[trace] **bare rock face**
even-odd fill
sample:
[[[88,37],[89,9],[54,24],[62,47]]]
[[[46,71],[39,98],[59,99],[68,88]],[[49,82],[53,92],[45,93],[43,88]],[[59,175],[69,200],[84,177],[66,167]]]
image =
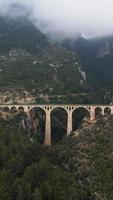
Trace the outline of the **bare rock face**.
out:
[[[15,118],[16,114],[12,114],[7,112],[0,111],[0,118],[4,120],[8,120],[13,119]]]
[[[106,41],[105,45],[100,48],[97,53],[96,58],[103,58],[108,55],[110,54],[112,49],[111,50],[111,45],[107,42]]]
[[[86,81],[86,72],[85,71],[81,71],[81,75],[83,80]]]
[[[0,112],[0,117],[1,119],[8,120],[9,118],[9,114],[5,112]]]
[[[78,130],[74,132],[74,137],[78,138],[79,136],[80,138],[80,131]]]

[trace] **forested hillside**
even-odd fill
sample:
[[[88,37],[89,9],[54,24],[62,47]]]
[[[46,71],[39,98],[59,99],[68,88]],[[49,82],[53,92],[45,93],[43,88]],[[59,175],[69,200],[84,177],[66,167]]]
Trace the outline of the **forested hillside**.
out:
[[[74,41],[67,40],[63,42],[62,46],[48,38],[42,33],[30,22],[25,18],[21,18],[14,20],[0,17],[0,95],[8,97],[9,101],[15,103],[16,101],[14,97],[22,99],[25,94],[26,93],[35,98],[37,103],[80,103],[89,104],[87,103],[100,104],[98,103],[106,104],[111,103],[113,98],[112,85],[112,38],[100,39],[96,40],[86,40],[82,38],[74,42]],[[5,94],[7,90],[10,94]],[[108,41],[109,45],[106,42]],[[65,48],[61,47],[64,46]]]
[[[104,199],[109,200],[113,199],[112,181],[113,177],[113,153],[112,149],[113,143],[113,116],[98,119],[95,124],[89,126],[86,122],[77,134],[75,132],[72,136],[63,139],[60,143],[54,146],[50,147],[44,147],[39,145],[38,140],[38,135],[34,136],[33,140],[29,140],[29,136],[25,130],[21,129],[20,125],[20,120],[19,116],[15,119],[7,121],[0,120],[0,190],[0,199],[3,200],[48,200],[52,199],[57,200],[102,200]]]
[[[53,95],[57,94],[61,95],[65,95],[78,92],[81,88],[81,81],[84,82],[83,78],[81,74],[79,61],[78,56],[70,51],[58,46],[58,45],[51,41],[37,29],[36,29],[34,25],[29,22],[25,19],[12,20],[8,20],[0,17],[0,89],[7,90],[17,90],[19,89],[23,91],[26,90],[35,96],[44,95]]]

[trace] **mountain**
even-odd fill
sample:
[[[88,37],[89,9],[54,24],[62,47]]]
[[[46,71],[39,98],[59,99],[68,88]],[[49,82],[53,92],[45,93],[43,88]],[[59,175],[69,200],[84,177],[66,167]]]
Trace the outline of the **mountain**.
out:
[[[18,90],[27,91],[31,94],[35,96],[52,95],[66,95],[76,93],[81,90],[85,86],[82,86],[85,80],[84,79],[80,69],[79,60],[76,53],[72,52],[61,47],[54,42],[49,40],[46,36],[42,33],[30,22],[25,18],[18,18],[14,20],[5,18],[0,18],[0,87],[1,91],[9,90],[7,91],[15,90],[15,92]]]
[[[24,49],[31,52],[35,52],[39,48],[43,48],[47,46],[48,42],[45,35],[42,34],[39,30],[35,28],[36,27],[25,18],[21,18],[13,19],[4,18],[0,17],[0,54],[5,53],[6,53],[12,49],[17,48]]]
[[[26,17],[22,17],[14,19],[11,19],[0,17],[0,94],[1,98],[0,103],[17,103],[26,102],[25,97],[34,98],[36,103],[88,103],[109,103],[113,100],[112,87],[113,82],[112,77],[113,68],[112,65],[113,58],[112,54],[112,43],[113,39],[112,37],[108,38],[97,39],[91,40],[87,40],[81,37],[77,40],[66,40],[59,44],[53,41],[48,38],[29,21],[28,21]]]
[[[77,40],[69,40],[63,41],[62,45],[66,48],[77,52],[80,57],[81,63],[83,67],[87,74],[87,80],[93,90],[107,90],[112,91],[113,79],[113,37],[111,34],[111,36],[99,38],[90,39],[86,39],[82,37],[81,37]]]

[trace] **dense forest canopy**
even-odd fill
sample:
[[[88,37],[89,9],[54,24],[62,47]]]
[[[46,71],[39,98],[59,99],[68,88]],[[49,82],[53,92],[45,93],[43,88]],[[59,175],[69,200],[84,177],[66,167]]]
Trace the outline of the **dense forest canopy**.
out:
[[[73,200],[98,200],[105,199],[109,200],[113,199],[112,181],[113,177],[113,154],[112,150],[113,142],[113,116],[106,117],[102,117],[97,119],[96,123],[90,126],[87,123],[83,124],[78,134],[74,134],[73,136],[66,137],[59,143],[51,147],[45,147],[39,144],[38,139],[38,135],[35,135],[31,141],[27,132],[20,127],[20,118],[15,119],[8,121],[0,120],[0,190],[0,200],[46,200],[68,200],[66,199]]]

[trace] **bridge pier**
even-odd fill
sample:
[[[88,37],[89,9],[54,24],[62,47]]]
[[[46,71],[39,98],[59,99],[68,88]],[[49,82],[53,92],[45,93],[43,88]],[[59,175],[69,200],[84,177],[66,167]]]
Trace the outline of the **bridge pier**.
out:
[[[90,119],[91,121],[95,119],[95,108],[92,106],[91,105],[90,112]]]
[[[113,115],[113,108],[111,108],[111,115]]]
[[[72,130],[72,110],[68,110],[70,111],[67,111],[68,116],[67,117],[67,135],[71,135],[70,134]]]
[[[45,129],[45,139],[44,144],[47,145],[51,145],[51,111],[50,110],[46,110],[46,116]]]
[[[104,116],[104,108],[102,108],[102,116]]]

